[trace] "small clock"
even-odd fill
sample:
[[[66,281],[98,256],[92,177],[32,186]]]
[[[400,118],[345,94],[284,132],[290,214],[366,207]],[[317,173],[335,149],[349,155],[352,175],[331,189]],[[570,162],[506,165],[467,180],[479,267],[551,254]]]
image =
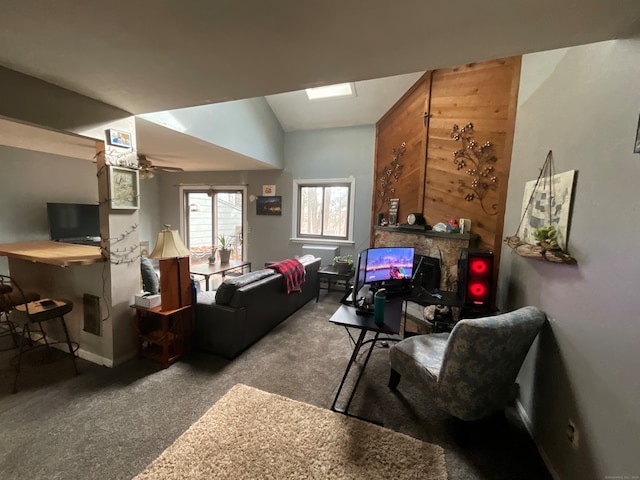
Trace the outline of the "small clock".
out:
[[[425,221],[424,216],[420,213],[410,213],[407,217],[407,223],[410,225],[424,225]]]

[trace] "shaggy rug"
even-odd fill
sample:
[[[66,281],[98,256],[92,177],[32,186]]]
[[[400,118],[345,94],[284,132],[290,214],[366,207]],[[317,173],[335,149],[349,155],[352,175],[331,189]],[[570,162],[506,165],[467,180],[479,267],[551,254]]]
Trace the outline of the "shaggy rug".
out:
[[[311,405],[243,385],[237,384],[232,388],[139,475],[135,479],[342,479],[400,479],[447,480],[443,448],[382,427]]]

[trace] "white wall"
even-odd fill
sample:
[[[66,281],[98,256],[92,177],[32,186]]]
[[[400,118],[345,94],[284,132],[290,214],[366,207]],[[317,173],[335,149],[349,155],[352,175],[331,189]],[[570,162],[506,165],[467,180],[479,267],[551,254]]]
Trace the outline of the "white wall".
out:
[[[640,277],[640,257],[636,250],[640,236],[639,196],[640,155],[632,154],[640,110],[640,40],[613,41],[525,56],[522,63],[521,84],[504,229],[505,235],[515,234],[519,221],[525,182],[536,178],[548,151],[553,150],[556,173],[574,169],[578,170],[568,249],[578,262],[577,266],[549,264],[517,256],[508,247],[504,247],[500,268],[498,299],[500,309],[507,310],[527,304],[535,305],[547,312],[550,322],[527,359],[520,376],[522,405],[531,422],[534,436],[551,469],[562,479],[636,478],[640,473],[640,378],[638,374],[640,335],[637,284]],[[567,439],[566,430],[569,419],[576,423],[579,435],[578,447],[573,447]]]
[[[255,159],[277,168],[283,168],[283,152],[284,134],[277,119],[264,98],[263,97],[172,110],[168,112],[160,112],[141,115],[144,119],[174,128],[178,128],[185,133],[213,144]]]

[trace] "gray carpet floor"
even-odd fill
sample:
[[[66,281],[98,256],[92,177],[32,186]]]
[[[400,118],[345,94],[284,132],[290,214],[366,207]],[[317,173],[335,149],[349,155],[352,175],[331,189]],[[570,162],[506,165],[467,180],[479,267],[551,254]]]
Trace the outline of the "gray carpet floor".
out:
[[[331,324],[328,320],[337,307],[341,294],[322,291],[320,303],[310,302],[232,362],[201,351],[193,351],[182,360],[164,370],[150,360],[134,359],[115,368],[106,368],[79,359],[80,374],[74,377],[70,359],[56,354],[51,358],[44,355],[46,349],[35,349],[29,356],[20,378],[18,394],[11,394],[13,372],[10,362],[16,353],[7,337],[0,338],[0,469],[2,479],[129,479],[139,473],[234,385],[240,383],[325,408],[330,407],[352,350],[351,340],[345,328]],[[433,406],[418,385],[403,379],[396,394],[388,389],[388,349],[381,346],[375,348],[350,408],[351,413],[382,423],[385,427],[444,447],[449,479],[542,480],[551,479],[534,445],[513,409],[508,407],[505,415],[464,426]]]

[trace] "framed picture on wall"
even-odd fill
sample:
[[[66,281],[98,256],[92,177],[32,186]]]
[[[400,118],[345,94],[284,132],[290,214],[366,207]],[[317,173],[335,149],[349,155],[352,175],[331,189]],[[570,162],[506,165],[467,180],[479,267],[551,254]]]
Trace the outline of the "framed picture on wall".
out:
[[[139,181],[138,170],[123,167],[109,166],[109,173],[110,208],[116,210],[134,210],[139,208]]]
[[[119,130],[113,129],[107,129],[107,138],[109,145],[127,148],[131,148],[132,142],[131,133]]]
[[[282,196],[261,196],[256,198],[256,215],[282,215]]]

